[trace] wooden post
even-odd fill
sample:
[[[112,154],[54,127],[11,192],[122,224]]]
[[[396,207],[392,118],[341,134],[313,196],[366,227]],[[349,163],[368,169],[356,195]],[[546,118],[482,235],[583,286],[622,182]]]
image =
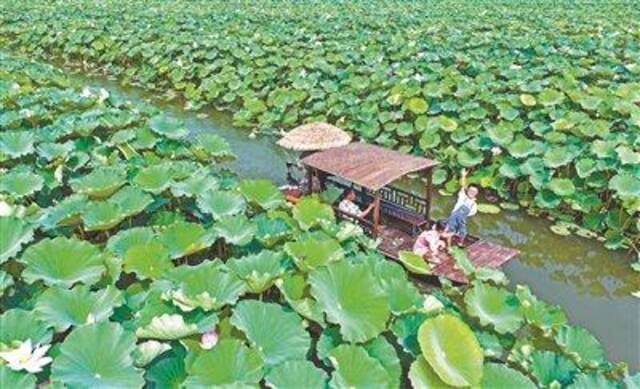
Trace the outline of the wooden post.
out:
[[[306,168],[307,172],[307,195],[309,195],[313,193],[313,172],[311,167],[308,167]]]
[[[373,223],[374,223],[373,232],[374,237],[377,237],[379,232],[380,214],[380,192],[379,190],[375,192],[374,202],[374,206]]]
[[[432,172],[433,174],[432,168],[427,169],[426,177],[427,181],[425,191],[426,207],[425,212],[425,216],[427,220],[430,220],[430,211],[432,199]]]

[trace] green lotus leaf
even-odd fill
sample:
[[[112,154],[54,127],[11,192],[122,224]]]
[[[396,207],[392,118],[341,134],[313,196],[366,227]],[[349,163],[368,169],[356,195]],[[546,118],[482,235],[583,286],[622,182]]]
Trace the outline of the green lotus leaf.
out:
[[[106,289],[101,289],[95,292],[91,292],[89,287],[84,285],[78,285],[71,289],[65,289],[58,287],[49,288],[43,294],[38,297],[34,310],[37,316],[42,320],[55,326],[56,332],[63,332],[72,326],[79,326],[107,320],[112,314],[114,308],[124,303],[121,291],[109,285]]]
[[[588,158],[584,158],[577,161],[575,165],[576,171],[580,178],[586,178],[590,176],[596,170],[597,166],[596,161]]]
[[[530,389],[535,389],[536,387],[534,383],[527,377],[518,371],[503,364],[493,363],[488,363],[484,365],[484,371],[481,386],[482,388],[493,389],[509,389],[513,388]]]
[[[564,197],[570,196],[574,194],[576,189],[574,183],[570,179],[562,178],[553,178],[549,184],[548,187],[552,192],[559,196]]]
[[[87,204],[82,215],[83,222],[87,231],[101,231],[108,230],[116,226],[126,218],[118,206],[118,205],[108,201],[94,201]]]
[[[561,197],[560,197],[550,190],[543,189],[537,193],[534,199],[536,204],[542,208],[554,209],[559,206],[562,201]]]
[[[74,146],[73,142],[67,142],[63,143],[42,143],[38,145],[37,150],[38,156],[45,159],[47,161],[52,161],[58,158],[66,159],[67,156],[74,150]]]
[[[335,369],[335,371],[330,382],[332,387],[341,388],[357,388],[361,387],[384,388],[390,386],[390,377],[380,362],[368,355],[364,348],[356,345],[341,345],[331,351],[329,357]]]
[[[541,329],[546,333],[548,333],[552,330],[558,329],[567,323],[567,319],[563,311],[557,307],[552,306],[540,300],[532,294],[529,288],[525,286],[519,285],[516,289],[516,295],[520,301],[522,311],[527,322]]]
[[[535,350],[531,356],[531,371],[536,380],[539,385],[547,386],[556,381],[562,385],[565,385],[569,383],[578,370],[574,363],[568,359],[551,351],[543,351]]]
[[[482,379],[484,355],[480,346],[472,330],[459,318],[446,314],[442,314],[434,318],[428,319],[420,326],[418,333],[418,339],[423,356],[441,379],[448,384],[457,387],[478,385]]]
[[[519,97],[520,100],[522,104],[526,106],[531,107],[536,105],[536,100],[534,96],[527,94],[521,94]]]
[[[90,243],[72,238],[59,237],[54,239],[45,239],[27,248],[19,259],[25,266],[22,276],[26,282],[31,283],[41,280],[49,286],[58,286],[69,288],[78,282],[91,285],[97,282],[106,270],[103,256],[98,248]]]
[[[29,171],[18,169],[12,169],[9,173],[3,174],[0,178],[0,192],[6,192],[11,198],[18,199],[31,195],[41,190],[44,184],[44,180],[41,176]]]
[[[633,198],[640,197],[640,179],[636,177],[626,173],[619,173],[613,176],[609,182],[609,188],[615,192],[619,196],[623,198]]]
[[[425,312],[417,312],[416,313],[404,314],[396,317],[391,327],[391,330],[396,337],[399,344],[405,352],[414,356],[420,355],[420,351],[417,336],[419,328],[428,316]],[[435,297],[429,295],[430,299],[435,299]]]
[[[416,97],[412,98],[411,98],[405,102],[405,105],[406,109],[410,111],[416,115],[420,115],[426,112],[428,112],[427,111],[429,107],[427,103],[424,99]]]
[[[403,370],[396,350],[392,344],[382,335],[363,345],[368,355],[378,361],[387,372],[389,379],[389,383],[391,387],[401,387],[401,377]]]
[[[398,254],[399,260],[409,272],[416,274],[423,275],[430,275],[432,270],[431,271],[431,267],[425,259],[421,256],[416,254],[411,251],[400,251]]]
[[[423,299],[419,291],[407,277],[407,274],[404,269],[400,264],[389,261],[379,259],[371,256],[367,258],[375,262],[370,265],[374,270],[374,274],[379,281],[382,288],[389,297],[390,307],[392,313],[397,315],[406,312],[416,310],[422,306]]]
[[[109,197],[125,184],[126,177],[126,173],[124,169],[117,167],[101,167],[95,169],[88,174],[77,178],[72,179],[68,182],[75,193],[88,195],[89,197],[101,199]]]
[[[145,378],[156,386],[153,387],[162,388],[179,389],[187,376],[185,369],[184,357],[179,356],[174,356],[167,358],[163,358],[152,364],[147,370]]]
[[[215,239],[214,233],[205,229],[202,225],[194,223],[182,222],[177,222],[168,226],[159,236],[159,240],[169,251],[171,258],[174,259],[190,255],[206,249],[214,243]]]
[[[4,365],[0,365],[0,387],[5,388],[14,388],[29,389],[36,388],[37,379],[35,375],[22,372],[15,371]]]
[[[163,163],[143,168],[138,173],[133,179],[132,182],[137,186],[145,190],[154,194],[158,194],[169,188],[172,183],[173,174],[172,176],[171,164]]]
[[[240,302],[234,307],[231,323],[245,334],[249,341],[261,354],[267,367],[274,366],[288,360],[304,360],[311,343],[311,338],[303,326],[301,318],[294,312],[286,312],[280,304],[269,303],[253,300],[245,300]],[[276,332],[270,330],[278,328]]]
[[[284,197],[278,188],[269,180],[258,179],[260,180],[245,180],[240,183],[238,187],[239,191],[247,200],[249,202],[257,205],[263,209],[268,210],[276,208],[284,204]]]
[[[338,261],[316,270],[309,275],[309,282],[311,286],[311,293],[327,316],[327,321],[340,325],[340,332],[346,341],[353,342],[363,342],[378,336],[385,328],[390,312],[388,297],[378,285],[369,267],[364,264],[351,264],[345,261]]]
[[[249,348],[237,339],[223,339],[212,349],[199,353],[191,365],[186,368],[189,374],[184,384],[185,387],[221,387],[225,386],[246,387],[257,387],[264,374],[263,369],[264,363],[257,350]]]
[[[282,264],[282,254],[277,252],[264,250],[259,253],[246,256],[241,258],[237,258],[227,261],[227,266],[241,279],[247,284],[248,290],[252,293],[259,294],[270,288],[278,277],[284,272],[284,268]]]
[[[599,341],[586,329],[579,327],[564,325],[558,331],[554,338],[556,342],[565,353],[571,356],[574,361],[580,366],[595,368],[605,361],[605,356],[604,351]]]
[[[197,198],[197,205],[200,210],[211,215],[215,219],[219,219],[223,217],[236,215],[245,211],[245,202],[242,196],[236,193],[229,191],[210,190],[200,194]]]
[[[63,226],[70,226],[79,225],[82,221],[81,216],[87,204],[87,195],[73,194],[66,197],[55,205],[45,210],[45,213],[40,222],[44,229],[48,230]]]
[[[616,148],[616,151],[620,160],[623,165],[636,165],[640,164],[640,152],[636,152],[632,149],[625,145],[623,145]]]
[[[459,164],[465,167],[472,167],[481,164],[484,158],[483,152],[477,150],[473,150],[464,146],[457,155],[457,160]]]
[[[601,374],[595,373],[586,374],[588,373],[583,373],[578,375],[574,378],[573,382],[566,387],[569,389],[591,389],[595,388],[602,389],[616,389],[620,388],[619,384],[610,380]],[[627,388],[631,389],[635,389],[638,387],[627,383]]]
[[[19,158],[30,154],[34,152],[34,136],[32,132],[26,131],[8,131],[0,133],[0,153],[6,154],[8,156],[12,159]]]
[[[264,214],[261,214],[253,218],[256,225],[256,239],[262,243],[265,247],[272,247],[289,236],[293,228],[286,220],[277,215],[270,217]]]
[[[309,290],[310,288],[302,274],[288,273],[281,277],[281,279],[276,281],[276,284],[286,301],[297,313],[308,319],[317,323],[324,324],[324,315],[318,303],[310,295]]]
[[[197,322],[188,321],[180,314],[174,314],[164,313],[153,317],[150,320],[146,325],[137,327],[136,336],[142,339],[150,339],[173,340],[179,339],[204,332]],[[210,319],[217,321],[217,318],[214,314]],[[209,319],[205,322],[209,325]]]
[[[317,198],[307,197],[300,200],[293,209],[293,216],[303,230],[308,230],[313,227],[325,223],[333,223],[335,219],[334,213],[330,206],[322,203]]]
[[[32,311],[28,311],[21,309],[11,309],[4,312],[0,315],[0,344],[7,346],[13,346],[13,342],[23,342],[29,339],[35,344],[46,344],[50,342],[52,338],[52,332],[48,323],[40,320]]]
[[[541,92],[538,96],[538,102],[545,106],[552,106],[560,104],[564,99],[564,94],[561,92],[554,89],[547,88]]]
[[[104,322],[76,328],[71,332],[61,345],[59,350],[60,354],[54,359],[51,370],[51,380],[62,382],[71,387],[113,387],[141,388],[144,384],[142,371],[134,367],[131,355],[135,349],[136,337],[125,331],[119,324],[110,322]],[[108,347],[98,347],[98,345],[108,345]]]
[[[172,183],[171,187],[171,191],[174,197],[193,197],[201,193],[212,191],[217,189],[219,185],[219,181],[215,176],[211,175],[207,168],[197,172],[191,176],[184,180]]]
[[[120,258],[124,258],[126,253],[131,247],[148,244],[155,239],[155,232],[149,227],[136,227],[129,229],[120,231],[115,235],[111,237],[107,243],[106,247],[108,251]]]
[[[213,225],[213,230],[228,243],[237,246],[242,246],[251,242],[254,237],[256,232],[256,225],[244,215],[236,215],[234,216],[229,216],[221,218]]]
[[[0,217],[0,264],[1,264],[12,258],[19,253],[23,246],[29,243],[34,238],[33,229],[24,219],[12,217]]]
[[[202,161],[207,161],[212,159],[219,160],[225,160],[234,159],[235,155],[232,150],[231,147],[227,141],[219,135],[210,133],[199,133],[196,137],[191,149],[195,156]]]
[[[546,166],[554,169],[568,164],[573,160],[575,156],[569,149],[562,147],[556,147],[551,149],[545,153],[543,159]]]
[[[524,317],[520,311],[519,302],[515,295],[502,288],[496,287],[483,283],[475,282],[472,288],[468,289],[465,293],[464,299],[466,306],[468,312],[479,319],[481,324],[485,326],[492,325],[497,332],[502,334],[513,333],[523,325]]]
[[[172,282],[174,287],[168,295],[183,311],[190,311],[199,307],[207,311],[219,309],[225,305],[235,303],[241,295],[245,293],[245,285],[238,277],[218,261],[206,262],[196,266],[184,266],[178,267],[166,274],[166,278]]]
[[[168,249],[163,245],[156,241],[152,241],[131,246],[126,252],[123,263],[124,271],[130,273],[135,273],[139,279],[158,279],[166,272],[170,270],[174,267],[170,257]]]
[[[325,233],[320,231],[306,234],[299,237],[297,241],[293,242],[287,242],[284,247],[287,254],[291,256],[299,269],[306,272],[325,266],[330,263],[341,260],[344,256],[344,252],[339,242],[329,236]]]
[[[499,214],[501,210],[500,211],[500,207],[492,204],[484,203],[479,203],[478,205],[477,203],[477,208],[478,212],[486,214]]]
[[[316,367],[312,362],[305,360],[299,360],[295,361],[286,361],[273,367],[265,377],[266,385],[275,389],[296,389],[300,388],[313,389],[324,389],[327,385],[327,374],[322,370]]]
[[[153,197],[139,188],[131,186],[125,186],[113,195],[108,201],[117,205],[121,213],[126,217],[134,216],[140,213],[153,202]]]
[[[408,373],[408,377],[411,383],[413,388],[438,389],[443,389],[456,388],[453,386],[449,385],[440,379],[433,369],[422,356],[419,356],[411,365]]]
[[[512,128],[501,123],[497,124],[499,125],[489,127],[487,130],[487,133],[493,142],[499,145],[506,146],[510,144],[513,140],[514,136],[514,131]]]
[[[149,340],[138,344],[133,354],[134,359],[136,367],[143,367],[149,364],[156,358],[164,353],[169,350],[171,350],[171,346],[169,344],[153,340]]]
[[[149,119],[148,124],[152,131],[159,135],[166,137],[170,139],[179,139],[183,138],[188,135],[189,132],[187,128],[184,127],[184,123],[178,119],[167,115],[162,114],[154,116]]]
[[[420,148],[424,151],[435,149],[441,142],[441,137],[438,132],[434,131],[424,131],[419,140]]]
[[[14,280],[12,276],[8,273],[2,270],[0,270],[0,299],[4,293],[11,287],[14,285]]]
[[[517,136],[511,144],[507,146],[507,149],[512,156],[520,159],[525,158],[531,155],[536,153],[535,144],[534,142],[522,136]]]
[[[434,120],[434,125],[438,128],[442,129],[446,132],[451,132],[455,131],[458,127],[458,123],[453,119],[443,115],[439,115],[441,116],[437,116]]]

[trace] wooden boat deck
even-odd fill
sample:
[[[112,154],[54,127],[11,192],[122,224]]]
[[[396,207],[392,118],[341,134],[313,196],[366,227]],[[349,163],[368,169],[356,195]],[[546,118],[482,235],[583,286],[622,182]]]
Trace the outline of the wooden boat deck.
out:
[[[489,241],[471,238],[465,242],[464,248],[470,261],[477,267],[483,267],[498,268],[510,260],[518,256],[519,252],[513,249],[505,247]],[[380,231],[381,242],[378,248],[383,254],[395,260],[398,260],[398,251],[411,251],[415,240],[410,234],[395,228],[387,226],[383,226]],[[436,260],[432,261],[433,271],[433,275],[444,277],[458,283],[467,283],[468,280],[463,271],[457,268],[454,258],[446,252],[440,252]]]

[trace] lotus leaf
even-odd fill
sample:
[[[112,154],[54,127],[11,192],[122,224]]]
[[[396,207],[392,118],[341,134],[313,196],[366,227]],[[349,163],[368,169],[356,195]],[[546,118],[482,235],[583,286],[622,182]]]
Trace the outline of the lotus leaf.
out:
[[[20,199],[24,197],[29,196],[41,190],[44,184],[44,179],[39,175],[29,171],[23,171],[20,169],[16,168],[5,174],[0,177],[0,192],[8,193],[11,198]]]
[[[536,379],[538,384],[546,386],[556,381],[562,385],[566,385],[570,382],[577,371],[575,364],[568,359],[551,351],[543,351],[535,350],[531,356],[531,370],[533,375]]]
[[[184,126],[183,122],[173,117],[166,115],[158,115],[149,119],[148,124],[152,131],[161,136],[166,137],[170,139],[180,139],[185,137],[190,132]]]
[[[52,332],[48,323],[42,321],[31,312],[21,309],[11,309],[4,312],[0,315],[0,328],[3,328],[0,332],[0,344],[7,346],[13,346],[13,342],[23,342],[29,339],[35,344],[45,344],[50,342],[52,338]]]
[[[404,268],[399,264],[383,260],[370,258],[370,260],[376,263],[370,266],[374,269],[374,273],[379,281],[381,286],[389,297],[390,306],[391,312],[397,315],[406,312],[420,308],[423,300],[419,291],[408,278]]]
[[[117,289],[110,287],[93,292],[90,291],[89,287],[82,285],[78,285],[71,289],[65,289],[57,287],[53,287],[48,289],[38,298],[34,310],[37,316],[42,320],[55,326],[56,332],[63,332],[72,326],[79,326],[105,321],[112,315],[114,307],[122,305],[123,301],[122,295]]]
[[[399,251],[399,260],[405,267],[408,271],[415,274],[426,275],[431,275],[431,270],[430,265],[425,261],[423,257],[414,253],[410,251]]]
[[[420,326],[418,333],[418,340],[422,354],[440,378],[440,379],[448,384],[456,387],[478,385],[482,378],[484,357],[479,344],[472,330],[459,318],[446,314],[442,314],[434,318],[428,319]]]
[[[12,370],[5,365],[0,365],[0,387],[7,388],[22,388],[27,389],[36,388],[37,379],[35,375],[24,373],[19,372]]]
[[[519,302],[516,296],[504,289],[492,286],[482,283],[474,283],[473,287],[467,290],[464,298],[468,312],[479,319],[482,325],[492,325],[498,333],[505,334],[514,332],[521,327],[524,317],[520,311]]]
[[[167,163],[165,163],[142,168],[134,178],[132,182],[139,187],[154,194],[158,194],[169,188],[172,182],[172,176],[171,165]]]
[[[12,258],[19,253],[23,246],[30,242],[33,238],[33,229],[24,219],[20,219],[13,217],[0,217],[0,264]]]
[[[106,248],[112,253],[120,258],[124,258],[126,253],[131,247],[148,244],[154,240],[155,236],[154,231],[148,227],[137,227],[120,231],[115,235],[111,237],[107,243]]]
[[[0,299],[4,293],[12,286],[14,285],[14,280],[12,276],[8,273],[4,271],[0,270]]]
[[[265,379],[267,385],[272,388],[293,389],[303,388],[314,389],[322,389],[326,387],[327,383],[327,374],[322,370],[316,367],[312,362],[305,360],[299,360],[295,361],[287,361],[275,366],[270,370]]]
[[[544,106],[553,106],[561,103],[564,99],[564,94],[561,92],[553,89],[547,88],[540,93],[537,100]]]
[[[187,387],[235,386],[246,387],[257,386],[263,375],[263,361],[257,350],[249,348],[237,339],[223,339],[212,349],[199,353],[191,365],[186,368],[189,374],[184,384]]]
[[[574,183],[570,179],[562,178],[553,178],[547,187],[555,194],[562,197],[570,196],[574,194],[576,189]]]
[[[370,269],[365,264],[351,264],[345,261],[338,261],[316,270],[309,275],[309,282],[311,286],[311,292],[326,315],[329,322],[340,325],[340,332],[346,341],[353,342],[364,342],[377,336],[383,331],[390,312],[388,297],[378,285]]]
[[[323,232],[317,231],[300,236],[296,242],[287,242],[284,247],[287,254],[291,256],[300,270],[307,272],[324,266],[332,262],[339,261],[344,257],[344,252],[339,242]]]
[[[184,358],[173,356],[168,358],[163,358],[151,365],[151,366],[147,371],[145,378],[159,388],[177,388],[181,387],[187,375],[184,364]]]
[[[127,217],[133,216],[141,212],[153,202],[153,197],[140,189],[132,186],[125,186],[113,195],[109,200],[112,203],[117,205],[120,213]]]
[[[229,216],[221,218],[213,225],[213,230],[228,243],[237,246],[242,246],[251,242],[255,235],[256,231],[256,227],[245,215],[237,215],[235,216]]]
[[[195,141],[192,147],[192,150],[195,156],[201,160],[206,161],[211,159],[220,160],[231,159],[235,158],[235,155],[231,149],[231,147],[226,140],[218,135],[209,133],[201,133],[196,136]]]
[[[125,183],[126,173],[124,169],[117,167],[101,167],[95,169],[88,174],[80,177],[71,179],[69,183],[74,192],[87,195],[93,198],[98,198],[100,199],[109,197],[119,189]]]
[[[97,231],[108,230],[116,226],[125,219],[125,216],[117,205],[111,202],[105,201],[96,201],[88,203],[82,215],[83,222],[87,231]]]
[[[589,332],[583,328],[565,325],[559,329],[554,338],[556,342],[566,354],[570,355],[575,362],[581,366],[596,367],[605,361],[604,351],[599,341]]]
[[[45,213],[40,222],[43,228],[48,230],[63,226],[73,226],[82,222],[81,215],[85,208],[87,203],[87,195],[74,194],[66,197],[57,204],[45,210]]]
[[[219,219],[223,217],[236,215],[243,212],[245,208],[245,203],[243,197],[236,193],[229,191],[210,190],[200,194],[197,198],[197,204],[200,210],[209,214],[215,219]]]
[[[213,232],[207,230],[200,224],[184,222],[176,222],[167,227],[159,236],[160,241],[169,251],[171,258],[175,259],[190,255],[206,249],[212,245],[215,240]]]
[[[564,147],[556,147],[551,149],[545,153],[543,158],[546,166],[550,168],[557,168],[568,164],[574,160],[575,156],[568,148]]]
[[[393,345],[383,336],[380,336],[368,342],[363,346],[369,356],[377,360],[387,372],[390,385],[394,387],[400,387],[402,371],[403,369],[395,349]]]
[[[202,332],[197,323],[186,322],[183,316],[179,314],[171,314],[165,313],[154,317],[144,326],[139,327],[136,331],[136,336],[139,338],[149,338],[165,340],[173,340],[182,338]]]
[[[131,273],[135,273],[139,279],[157,279],[161,278],[163,274],[174,267],[170,257],[169,252],[162,244],[156,241],[152,241],[145,243],[131,246],[126,252],[123,263],[124,271]]]
[[[416,115],[420,115],[426,112],[428,112],[427,111],[429,107],[427,103],[424,99],[416,97],[415,97],[406,101],[405,105],[407,109]]]
[[[156,358],[167,351],[171,349],[171,347],[169,344],[160,342],[154,340],[151,340],[138,344],[133,354],[136,367],[143,367],[149,364]]]
[[[310,289],[304,277],[299,274],[289,273],[282,276],[281,279],[276,281],[277,286],[287,302],[294,310],[304,317],[318,323],[324,324],[324,315],[316,300],[310,297],[309,289]]]
[[[227,261],[227,266],[241,279],[247,284],[247,288],[251,293],[260,294],[272,286],[277,278],[285,271],[282,265],[282,253],[265,250],[257,254],[250,255],[240,258]]]
[[[271,181],[260,179],[258,180],[245,180],[241,182],[238,188],[241,194],[246,198],[248,202],[258,205],[262,209],[268,210],[276,208],[284,204],[284,197],[280,191]]]
[[[408,374],[408,376],[413,388],[438,389],[443,389],[456,388],[453,386],[449,385],[440,379],[433,369],[421,355],[411,364]]]
[[[571,384],[566,387],[572,389],[589,389],[593,388],[604,389],[616,389],[620,387],[617,383],[615,383],[608,379],[604,376],[600,374],[593,374],[595,373],[587,374],[584,373],[576,376]],[[631,389],[635,389],[635,387],[631,385],[627,384],[627,387]]]
[[[484,365],[484,372],[481,384],[483,388],[492,389],[509,389],[513,388],[530,389],[536,388],[533,382],[527,377],[518,371],[511,368],[505,365],[496,363],[488,363]]]
[[[174,197],[193,197],[201,193],[204,193],[216,190],[219,184],[218,179],[206,170],[201,170],[184,180],[172,183],[171,187],[171,191]]]
[[[26,131],[12,131],[0,133],[0,153],[3,153],[13,159],[19,158],[30,154],[34,152],[34,136],[32,132]]]
[[[369,387],[382,388],[390,386],[390,378],[380,362],[368,355],[364,348],[354,345],[341,345],[330,352],[330,359],[335,369],[330,383],[332,387],[341,388]]]
[[[135,349],[136,337],[125,331],[119,324],[110,322],[104,322],[75,328],[60,346],[60,354],[53,360],[51,376],[53,380],[63,382],[68,386],[83,387],[136,387],[141,388],[144,384],[141,370],[135,368],[133,364],[132,353]],[[108,347],[93,347],[89,345],[108,345]]]
[[[528,287],[521,286],[519,285],[516,290],[516,295],[520,302],[521,309],[527,322],[541,329],[546,332],[549,332],[554,329],[558,329],[568,322],[564,313],[558,308],[539,300],[533,295]]]
[[[237,304],[233,310],[233,314],[231,318],[231,323],[245,334],[250,343],[258,350],[263,357],[266,366],[275,366],[288,360],[304,360],[311,342],[311,337],[306,331],[299,316],[294,312],[286,312],[281,305],[253,300],[244,300]],[[278,329],[274,333],[273,329]]]
[[[27,248],[18,260],[26,266],[22,276],[26,282],[31,283],[41,280],[48,285],[69,288],[78,282],[91,285],[97,282],[106,270],[104,262],[104,257],[96,246],[86,242],[72,238],[59,237],[52,239],[45,239]]]
[[[620,197],[625,198],[635,198],[640,197],[640,179],[636,177],[626,173],[617,173],[609,182],[609,188],[615,191]]]
[[[308,230],[315,226],[320,225],[323,223],[332,223],[336,220],[333,211],[329,205],[323,204],[316,198],[308,197],[299,201],[294,208],[293,212],[293,216],[303,230]]]

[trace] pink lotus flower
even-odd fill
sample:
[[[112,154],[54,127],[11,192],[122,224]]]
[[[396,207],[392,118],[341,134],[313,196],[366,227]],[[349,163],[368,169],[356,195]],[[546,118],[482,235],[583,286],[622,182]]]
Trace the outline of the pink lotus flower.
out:
[[[200,345],[203,349],[208,350],[212,348],[218,343],[219,337],[216,331],[215,330],[211,330],[206,332],[202,334],[201,339]]]

